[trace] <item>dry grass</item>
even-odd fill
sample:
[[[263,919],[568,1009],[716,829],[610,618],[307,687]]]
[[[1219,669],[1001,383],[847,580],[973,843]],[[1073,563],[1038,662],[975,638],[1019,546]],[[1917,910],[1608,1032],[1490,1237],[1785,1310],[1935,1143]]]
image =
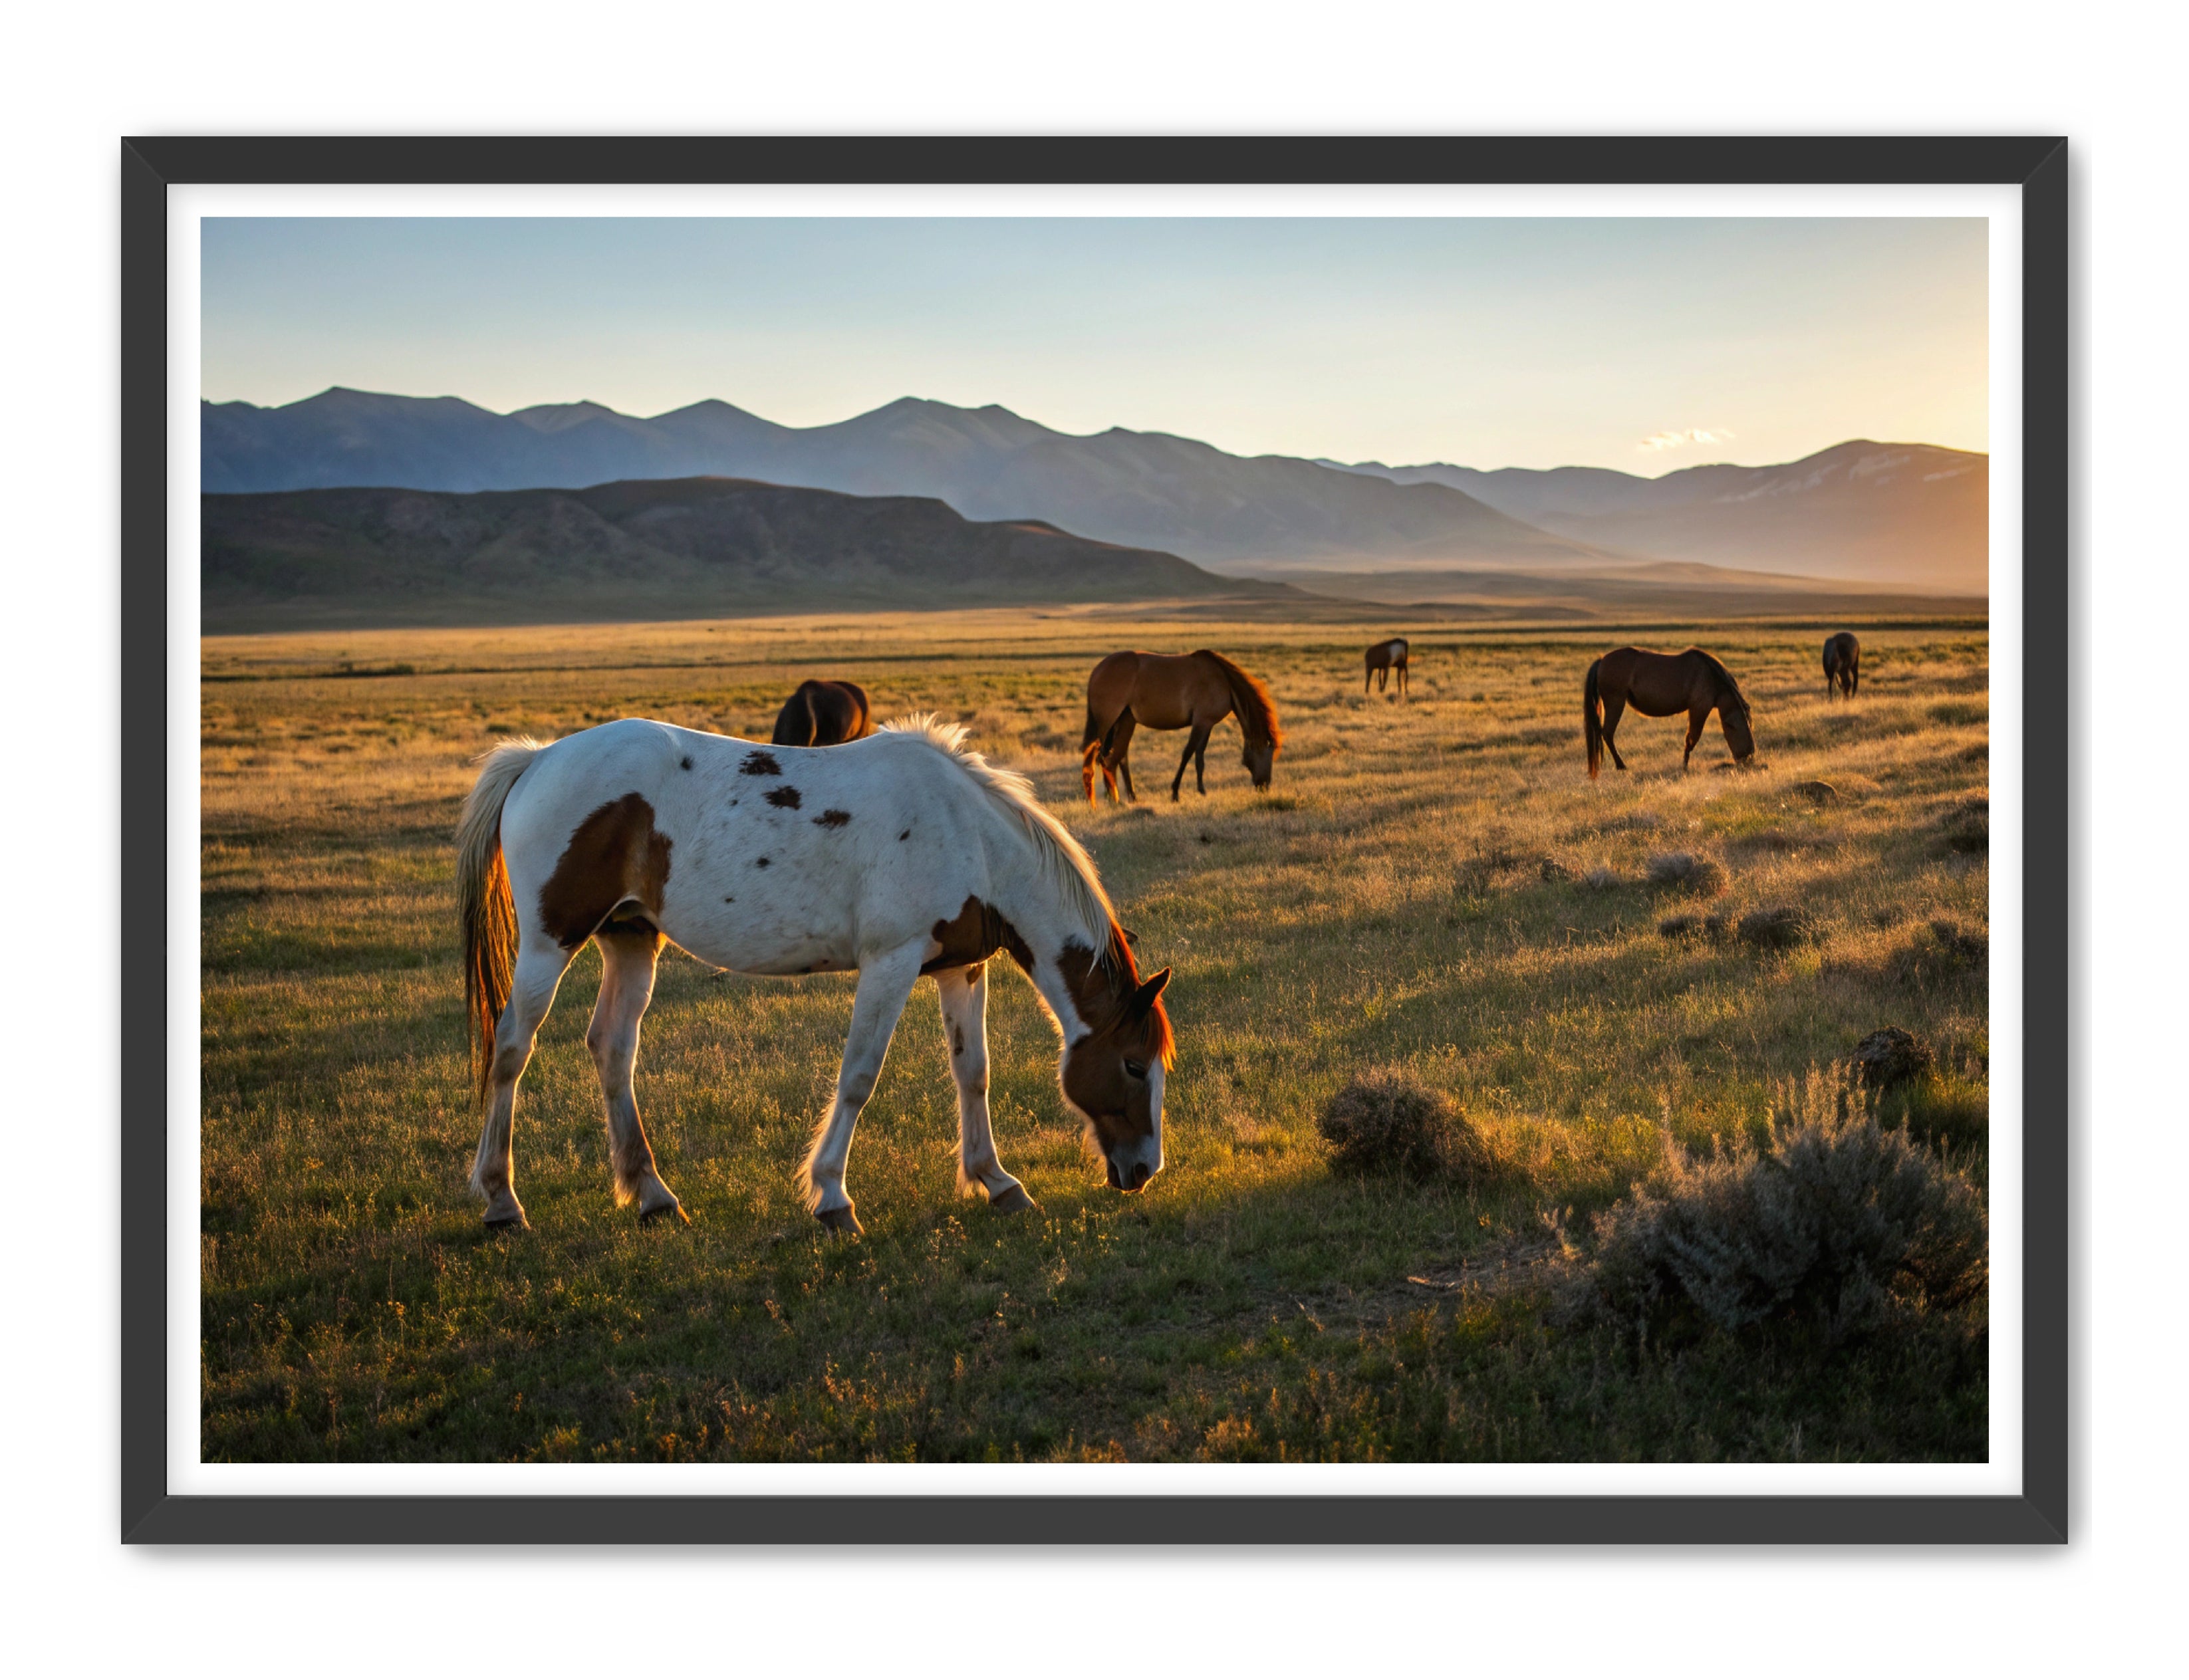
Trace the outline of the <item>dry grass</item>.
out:
[[[1726,1350],[1605,1377],[1592,1332],[1550,1330],[1526,1287],[1483,1301],[1407,1285],[1539,1237],[1543,1208],[1601,1211],[1660,1165],[1663,1128],[1688,1148],[1755,1128],[1780,1082],[1898,1021],[1937,1048],[1926,1126],[1981,1162],[1986,1083],[1986,851],[1946,844],[1945,818],[1986,789],[1982,631],[1864,629],[1864,692],[1852,706],[1816,699],[1811,629],[1688,628],[1609,638],[1713,648],[1751,695],[1766,770],[1717,776],[1715,728],[1682,777],[1677,721],[1629,720],[1627,776],[1585,777],[1578,678],[1602,642],[1389,624],[1415,639],[1411,700],[1357,693],[1360,634],[1074,612],[480,632],[434,631],[208,640],[203,696],[204,1442],[212,1457],[1771,1457],[1803,1449],[1875,1457],[1983,1456],[1983,1361],[1956,1340],[1850,1363]],[[913,998],[851,1163],[867,1240],[827,1246],[797,1206],[790,1170],[840,1053],[851,981],[721,979],[672,954],[647,1021],[638,1093],[664,1172],[694,1218],[688,1231],[641,1230],[611,1204],[597,1084],[580,1040],[598,972],[590,953],[572,970],[525,1084],[517,1154],[533,1236],[490,1240],[461,1185],[476,1134],[467,1102],[449,838],[472,757],[503,733],[559,734],[631,713],[763,738],[784,693],[811,674],[855,676],[883,712],[936,705],[1036,786],[1096,853],[1149,966],[1169,964],[1180,1050],[1166,1117],[1169,1169],[1132,1202],[1104,1190],[1055,1092],[1054,1036],[1015,976],[993,987],[991,1089],[1000,1150],[1044,1211],[1003,1222],[954,1197],[954,1110],[931,1004]],[[1289,731],[1270,797],[1249,790],[1230,725],[1211,743],[1208,798],[1090,810],[1077,799],[1085,670],[1111,648],[1220,647],[1270,682]],[[1334,1092],[1372,1066],[1392,1066],[1460,1106],[1499,1166],[1488,1183],[1332,1179],[1315,1119]],[[1671,889],[1649,885],[1649,859],[1678,853],[1719,863],[1721,928],[1778,905],[1810,918],[1813,943],[1659,938]],[[1182,737],[1141,733],[1138,783],[1163,789]]]

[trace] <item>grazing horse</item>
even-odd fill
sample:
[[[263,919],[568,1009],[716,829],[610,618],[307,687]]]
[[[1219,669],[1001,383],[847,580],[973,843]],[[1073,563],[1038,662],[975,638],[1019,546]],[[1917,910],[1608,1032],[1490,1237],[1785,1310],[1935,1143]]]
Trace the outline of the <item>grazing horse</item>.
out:
[[[1364,694],[1367,692],[1371,679],[1375,682],[1377,692],[1382,692],[1395,670],[1398,690],[1403,697],[1408,688],[1408,642],[1403,637],[1395,637],[1367,648],[1365,658]]]
[[[1258,791],[1268,789],[1282,735],[1272,699],[1263,683],[1221,655],[1205,648],[1181,657],[1125,651],[1107,656],[1095,666],[1089,679],[1086,721],[1083,738],[1083,786],[1089,803],[1094,802],[1094,779],[1098,762],[1113,803],[1122,774],[1126,800],[1134,799],[1128,754],[1137,726],[1159,730],[1191,729],[1171,790],[1175,803],[1188,761],[1195,766],[1197,790],[1205,795],[1205,749],[1210,733],[1227,716],[1237,714],[1244,739],[1243,761]]]
[[[1106,1159],[1110,1185],[1137,1191],[1162,1167],[1162,1102],[1173,1039],[1161,996],[1170,970],[1142,979],[1090,858],[1018,777],[964,748],[964,728],[922,714],[886,725],[880,734],[829,750],[773,748],[636,718],[611,722],[547,744],[516,739],[490,752],[464,807],[457,839],[467,1000],[483,1130],[471,1180],[490,1226],[526,1224],[512,1182],[512,1122],[518,1084],[565,970],[589,939],[601,949],[603,975],[587,1039],[605,1098],[616,1199],[648,1219],[685,1214],[659,1174],[632,1094],[639,1027],[665,942],[720,968],[774,976],[857,970],[858,979],[840,1072],[799,1175],[810,1211],[835,1233],[860,1230],[844,1178],[855,1124],[873,1089],[898,1018],[921,974],[936,976],[958,1103],[959,1189],[1007,1212],[1033,1205],[996,1156],[987,1107],[987,959],[1001,950],[1027,974],[1062,1033],[1061,1091]]]
[[[773,727],[771,744],[806,747],[829,746],[864,738],[872,733],[868,698],[863,688],[848,682],[807,680],[801,683],[780,711]]]
[[[1858,639],[1852,633],[1842,631],[1831,636],[1823,646],[1823,670],[1826,680],[1828,701],[1836,693],[1852,700],[1858,689],[1860,646]]]
[[[1684,771],[1711,710],[1717,710],[1722,731],[1737,762],[1745,762],[1755,752],[1749,705],[1732,676],[1715,656],[1693,647],[1677,655],[1622,646],[1591,664],[1585,677],[1584,714],[1588,772],[1592,779],[1598,774],[1603,750],[1609,748],[1616,769],[1626,769],[1615,745],[1615,733],[1626,705],[1643,716],[1665,716],[1685,711],[1689,718],[1682,766]]]

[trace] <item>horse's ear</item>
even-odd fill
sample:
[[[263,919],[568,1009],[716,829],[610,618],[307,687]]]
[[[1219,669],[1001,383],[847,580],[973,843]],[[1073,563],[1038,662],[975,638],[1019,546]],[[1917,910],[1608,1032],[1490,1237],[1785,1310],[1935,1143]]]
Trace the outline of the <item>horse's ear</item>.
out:
[[[1132,1015],[1143,1015],[1151,1010],[1170,978],[1171,970],[1167,966],[1144,981],[1135,988],[1129,1007]]]

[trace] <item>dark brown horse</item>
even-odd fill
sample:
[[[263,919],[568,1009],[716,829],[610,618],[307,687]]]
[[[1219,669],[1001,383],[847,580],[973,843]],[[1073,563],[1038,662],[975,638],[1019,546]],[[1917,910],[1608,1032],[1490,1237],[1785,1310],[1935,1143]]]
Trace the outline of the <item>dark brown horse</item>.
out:
[[[1609,749],[1616,769],[1626,769],[1615,745],[1615,733],[1625,709],[1630,705],[1642,716],[1666,716],[1684,711],[1689,719],[1682,766],[1684,771],[1711,711],[1717,710],[1723,733],[1737,762],[1746,762],[1755,752],[1749,705],[1733,677],[1717,658],[1695,647],[1675,655],[1624,646],[1601,657],[1587,668],[1584,692],[1584,716],[1589,776],[1598,776],[1604,749]]]
[[[1244,739],[1243,761],[1258,790],[1267,789],[1282,734],[1272,699],[1264,684],[1227,659],[1205,648],[1181,657],[1125,651],[1106,657],[1089,678],[1087,716],[1083,740],[1083,785],[1089,802],[1094,802],[1094,779],[1098,763],[1112,800],[1117,800],[1121,774],[1126,800],[1134,799],[1128,754],[1133,733],[1139,725],[1158,730],[1191,729],[1171,790],[1176,802],[1186,765],[1194,762],[1197,789],[1205,795],[1205,749],[1210,733],[1227,716],[1237,715]]]
[[[1370,682],[1373,681],[1378,692],[1383,692],[1393,672],[1396,673],[1398,691],[1402,696],[1407,692],[1409,644],[1404,637],[1395,637],[1367,648],[1365,658],[1364,693],[1367,693]]]
[[[1823,646],[1823,670],[1826,679],[1828,700],[1836,693],[1851,700],[1858,693],[1859,676],[1860,644],[1853,633],[1841,631],[1830,636]]]
[[[861,738],[872,733],[868,700],[863,688],[848,682],[804,680],[778,715],[771,744],[804,747],[831,746]]]

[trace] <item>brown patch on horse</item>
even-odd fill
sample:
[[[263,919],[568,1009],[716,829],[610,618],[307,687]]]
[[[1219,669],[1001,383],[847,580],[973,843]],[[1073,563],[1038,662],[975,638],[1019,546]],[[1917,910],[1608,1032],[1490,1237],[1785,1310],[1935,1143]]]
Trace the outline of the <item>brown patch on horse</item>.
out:
[[[588,815],[574,831],[540,895],[540,918],[546,929],[566,951],[583,944],[620,906],[634,900],[650,917],[659,917],[670,867],[671,841],[654,828],[653,806],[635,791],[602,805]]]
[[[1067,1046],[1061,1077],[1066,1096],[1089,1119],[1103,1149],[1152,1134],[1154,1120],[1146,1081],[1132,1079],[1123,1064],[1128,1060],[1170,1066],[1175,1049],[1169,1021],[1159,995],[1170,977],[1168,968],[1144,981],[1140,979],[1123,931],[1113,921],[1108,951],[1100,957],[1076,940],[1067,942],[1057,961],[1087,1034]]]
[[[769,791],[766,796],[767,803],[778,808],[796,810],[801,806],[801,795],[795,786],[786,785]]]
[[[839,809],[831,808],[826,810],[819,816],[812,819],[817,825],[833,829],[843,827],[851,820],[851,813]]]
[[[783,773],[779,763],[771,753],[762,750],[754,750],[744,756],[739,766],[740,773],[747,775],[759,775],[778,776]]]
[[[996,908],[975,895],[969,895],[955,918],[936,922],[930,934],[942,949],[922,965],[920,974],[932,974],[953,966],[976,967],[999,950],[1007,953],[1024,972],[1031,973],[1034,954],[1010,923]]]

